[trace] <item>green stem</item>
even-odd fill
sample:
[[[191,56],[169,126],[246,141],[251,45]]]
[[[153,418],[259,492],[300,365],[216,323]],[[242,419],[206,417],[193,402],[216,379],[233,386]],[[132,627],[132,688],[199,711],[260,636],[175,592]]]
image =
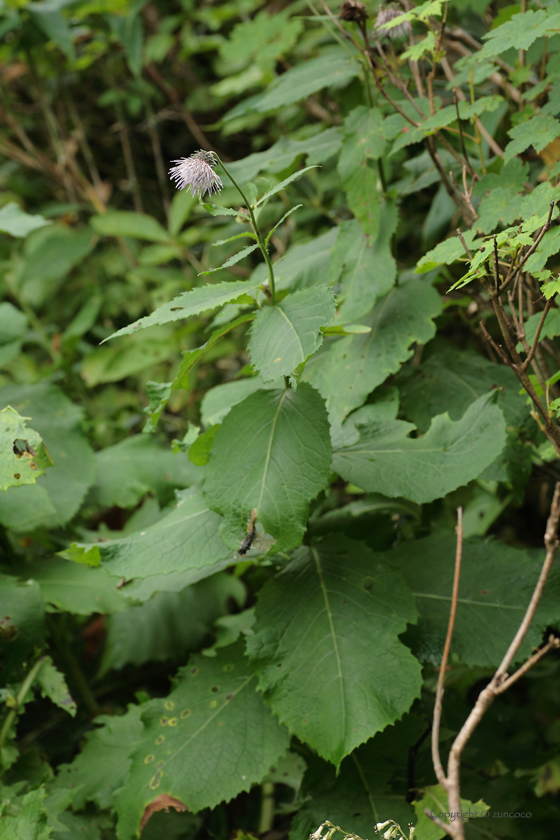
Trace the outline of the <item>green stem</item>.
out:
[[[256,236],[259,247],[262,253],[268,269],[269,285],[271,296],[271,304],[275,306],[276,298],[274,272],[272,263],[266,246],[264,242],[255,217],[251,204],[241,188],[220,158],[216,155],[221,166],[241,196],[249,212],[254,231]]]
[[[275,805],[275,801],[274,797],[275,787],[272,782],[264,782],[261,786],[261,809],[259,818],[258,833],[263,834],[268,832],[272,829],[274,821]]]
[[[21,687],[16,699],[15,707],[9,711],[0,732],[0,761],[3,748],[10,729],[15,718],[24,702],[26,696],[42,666],[45,658],[41,657],[33,666],[27,675]]]

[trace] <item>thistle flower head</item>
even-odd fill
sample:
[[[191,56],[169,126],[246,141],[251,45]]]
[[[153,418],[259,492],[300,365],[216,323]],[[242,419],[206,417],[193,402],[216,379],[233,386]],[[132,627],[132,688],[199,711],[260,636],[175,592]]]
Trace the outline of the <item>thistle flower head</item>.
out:
[[[388,36],[392,40],[404,37],[412,32],[412,28],[409,21],[405,21],[391,28],[386,28],[386,24],[395,18],[403,14],[403,11],[397,4],[391,4],[384,9],[380,7],[374,28],[374,35]]]
[[[368,13],[367,8],[364,3],[359,0],[344,0],[341,7],[339,16],[341,20],[362,23],[368,18]]]
[[[217,156],[212,152],[199,150],[188,157],[173,161],[176,165],[169,170],[170,178],[174,180],[178,189],[190,188],[192,195],[201,197],[207,192],[209,196],[214,192],[220,192],[223,187],[220,177],[215,173],[214,168],[218,161]]]

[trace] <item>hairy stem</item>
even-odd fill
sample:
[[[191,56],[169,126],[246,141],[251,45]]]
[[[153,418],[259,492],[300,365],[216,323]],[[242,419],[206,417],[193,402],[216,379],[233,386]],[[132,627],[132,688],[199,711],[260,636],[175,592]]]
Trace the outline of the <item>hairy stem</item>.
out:
[[[275,306],[276,298],[274,271],[268,250],[264,241],[256,220],[253,209],[247,197],[224,163],[218,158],[220,164],[241,196],[245,204],[250,215],[252,224],[257,240],[258,244],[267,266],[269,280],[269,284],[271,296],[271,304]]]

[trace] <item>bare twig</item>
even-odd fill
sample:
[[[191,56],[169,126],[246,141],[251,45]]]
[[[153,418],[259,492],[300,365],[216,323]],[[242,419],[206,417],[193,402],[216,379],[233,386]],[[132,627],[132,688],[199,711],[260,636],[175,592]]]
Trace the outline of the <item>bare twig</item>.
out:
[[[540,600],[558,548],[559,543],[557,534],[560,517],[560,481],[556,486],[544,538],[546,556],[534,591],[524,616],[514,638],[490,682],[481,692],[473,708],[455,739],[450,752],[448,761],[447,774],[442,776],[438,752],[433,750],[434,766],[437,776],[447,793],[450,813],[457,813],[461,812],[460,785],[460,763],[463,750],[484,715],[495,698],[524,674],[549,651],[560,646],[560,640],[550,637],[546,645],[530,657],[513,675],[508,677],[507,672],[516,655],[533,619]],[[448,825],[437,820],[427,809],[425,813],[448,835],[458,840],[465,840],[463,820],[457,820]],[[434,712],[434,731],[439,728],[441,709],[438,705],[436,694],[436,706]],[[454,616],[456,607],[455,584],[454,580],[455,605],[452,600],[451,612]],[[451,615],[448,630],[448,638],[452,630],[452,620]],[[437,688],[441,696],[440,684],[442,680],[441,673]],[[458,574],[458,562],[456,557],[455,578]],[[444,659],[449,651],[444,648]]]
[[[454,91],[454,102],[456,110],[458,126],[459,126],[461,146],[464,159],[465,159],[465,164],[467,167],[471,176],[474,176],[474,170],[473,170],[468,157],[465,145],[464,136],[463,132],[461,119],[459,113],[458,98],[456,89]]]
[[[441,785],[445,787],[446,779],[441,762],[439,750],[439,738],[445,675],[455,621],[458,596],[462,556],[463,534],[462,508],[457,508],[457,539],[454,576],[450,612],[447,631],[439,674],[436,693],[433,721],[431,747],[432,745],[432,759],[437,778]]]
[[[540,340],[540,336],[548,313],[553,305],[553,300],[551,299],[547,301],[545,308],[542,313],[529,353],[523,365],[524,370],[526,370],[535,355],[536,350]]]

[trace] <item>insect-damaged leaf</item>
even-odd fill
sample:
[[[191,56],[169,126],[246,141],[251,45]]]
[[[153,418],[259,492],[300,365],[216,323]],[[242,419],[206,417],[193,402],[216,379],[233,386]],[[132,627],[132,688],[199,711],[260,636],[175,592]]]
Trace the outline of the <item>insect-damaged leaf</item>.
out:
[[[315,546],[299,548],[290,564],[260,591],[253,635],[248,638],[248,652],[259,674],[260,685],[279,718],[299,737],[336,765],[357,746],[396,720],[408,709],[419,692],[421,681],[420,664],[397,638],[408,623],[417,620],[412,595],[400,574],[387,564],[378,562],[376,556],[363,544],[332,535]]]
[[[126,840],[136,837],[145,811],[158,796],[165,795],[178,799],[194,812],[229,800],[263,778],[271,766],[289,747],[289,733],[275,718],[257,690],[256,676],[243,656],[242,643],[219,650],[215,659],[196,655],[178,673],[174,689],[168,697],[150,701],[142,705],[143,737],[134,754],[129,780],[116,797],[119,839]]]
[[[35,484],[36,479],[44,473],[46,468],[52,466],[53,462],[39,434],[31,429],[26,429],[26,423],[30,418],[22,417],[10,405],[0,411],[0,490],[6,491],[9,487]]]
[[[86,493],[93,481],[95,472],[94,452],[79,426],[84,411],[71,403],[58,387],[45,381],[34,385],[8,385],[0,390],[0,403],[11,406],[21,414],[33,418],[32,425],[42,438],[52,465],[34,486],[15,487],[6,493],[0,493],[0,523],[19,532],[31,531],[41,525],[55,526],[67,523],[77,511]],[[19,463],[27,459],[24,454],[19,460],[14,454],[13,459]],[[22,443],[15,447],[21,450],[26,444]],[[22,441],[27,437],[22,432]]]
[[[233,407],[227,415],[215,436],[204,486],[204,494],[209,506],[224,516],[229,532],[239,544],[246,534],[246,521],[254,507],[257,511],[257,518],[276,541],[275,551],[297,547],[303,536],[310,502],[325,486],[329,476],[331,444],[324,402],[316,391],[307,384],[300,384],[297,390],[268,390],[258,391]]]

